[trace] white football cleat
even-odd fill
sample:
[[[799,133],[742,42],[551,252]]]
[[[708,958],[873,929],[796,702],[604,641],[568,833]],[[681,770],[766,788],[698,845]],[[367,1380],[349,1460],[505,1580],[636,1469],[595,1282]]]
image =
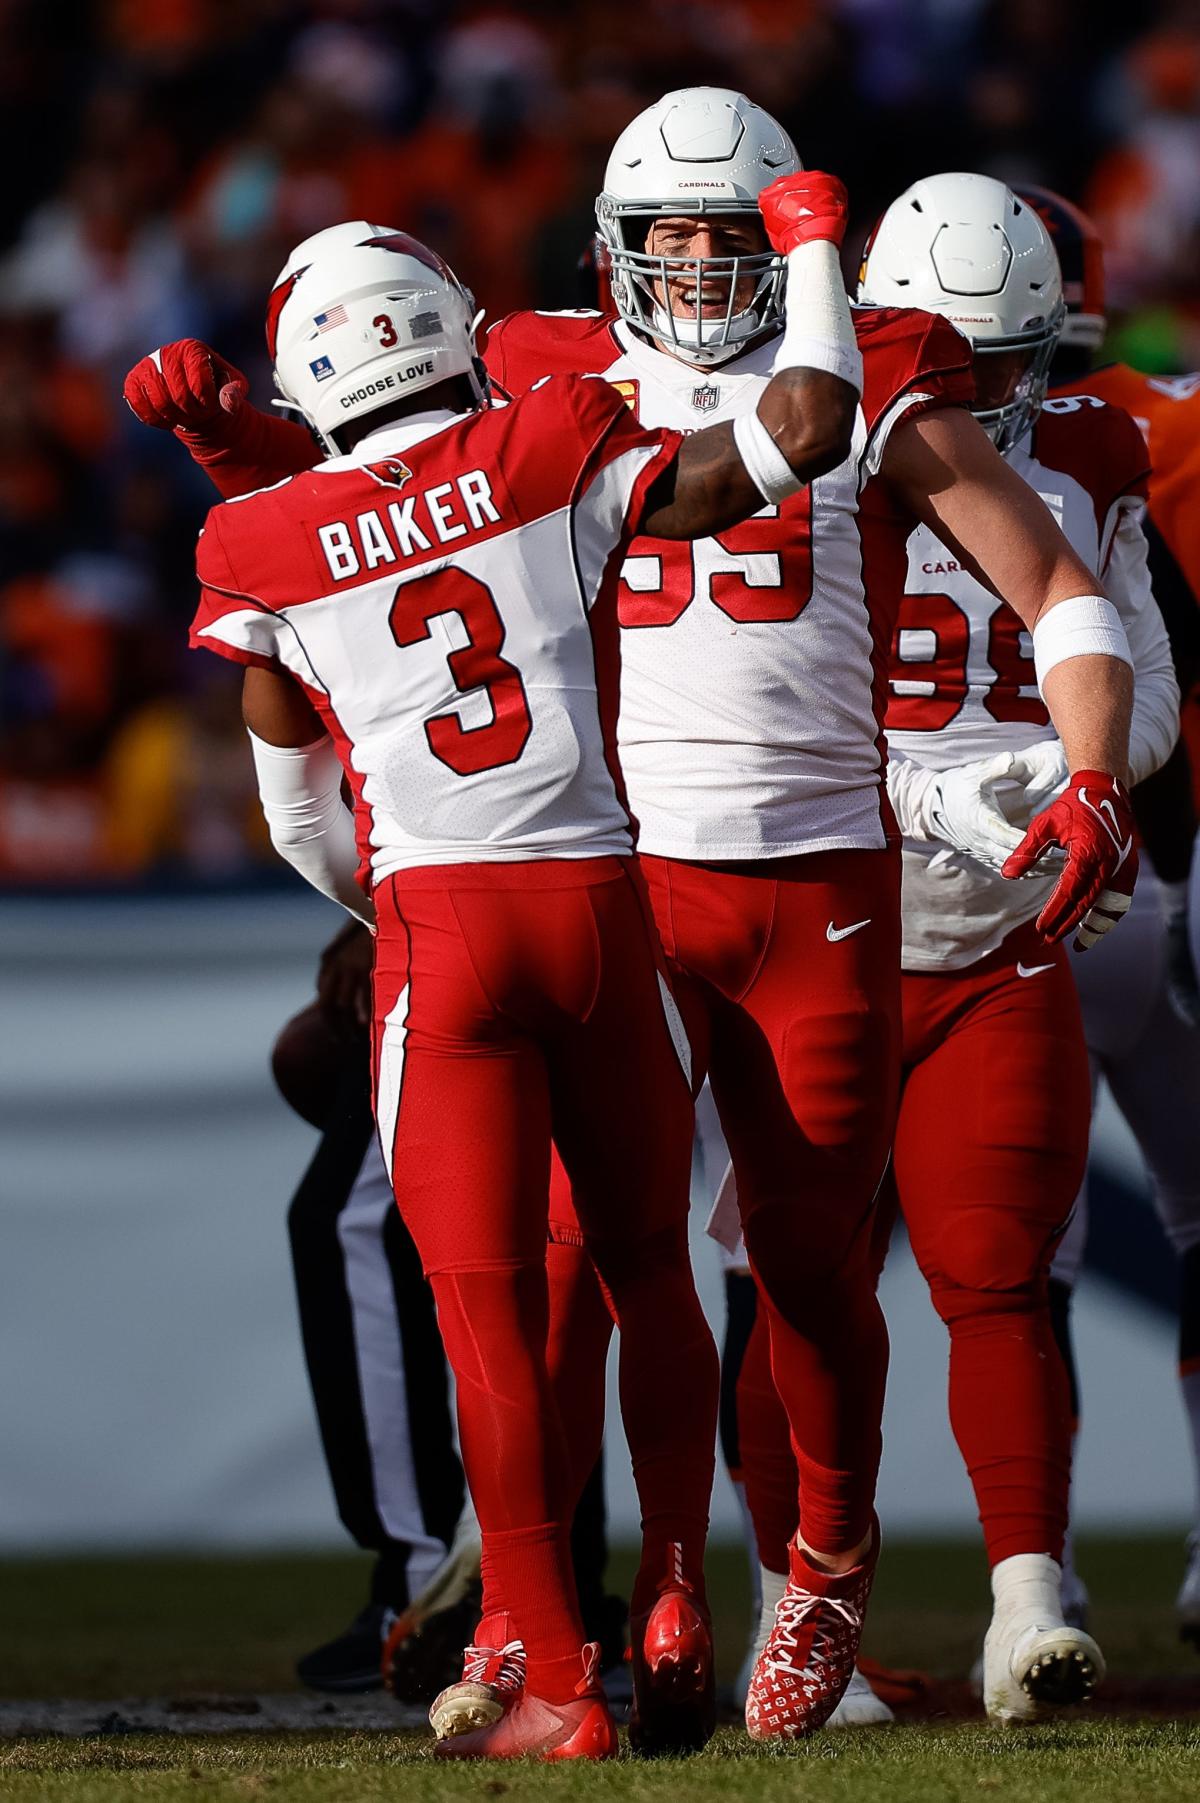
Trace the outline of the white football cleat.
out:
[[[827,1728],[849,1728],[886,1725],[895,1722],[894,1713],[888,1704],[872,1690],[870,1683],[855,1666],[848,1686],[836,1709],[825,1724]]]
[[[1176,1609],[1181,1639],[1194,1645],[1200,1652],[1200,1527],[1189,1534],[1186,1546],[1186,1564],[1184,1578],[1176,1600]]]
[[[1045,1719],[1059,1709],[1086,1702],[1105,1674],[1105,1663],[1099,1647],[1089,1635],[1065,1622],[1059,1598],[1060,1567],[1046,1555],[1017,1555],[1000,1563],[992,1573],[995,1609],[983,1647],[983,1701],[989,1719],[1003,1725],[1029,1723]]]
[[[1090,1596],[1087,1588],[1074,1565],[1073,1553],[1069,1538],[1064,1553],[1060,1594],[1063,1618],[1069,1625],[1087,1631],[1090,1608]]]

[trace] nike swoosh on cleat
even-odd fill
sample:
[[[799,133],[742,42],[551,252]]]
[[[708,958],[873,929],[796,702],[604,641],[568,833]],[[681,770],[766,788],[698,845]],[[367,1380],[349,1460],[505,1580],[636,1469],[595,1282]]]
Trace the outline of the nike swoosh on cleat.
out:
[[[826,933],[827,939],[831,942],[835,942],[845,939],[860,930],[871,922],[872,917],[868,917],[856,923],[840,928],[836,927],[831,919],[827,926]]]
[[[1018,976],[1022,978],[1030,978],[1054,968],[1053,962],[1039,966],[1029,967],[1018,961],[1016,969]]]

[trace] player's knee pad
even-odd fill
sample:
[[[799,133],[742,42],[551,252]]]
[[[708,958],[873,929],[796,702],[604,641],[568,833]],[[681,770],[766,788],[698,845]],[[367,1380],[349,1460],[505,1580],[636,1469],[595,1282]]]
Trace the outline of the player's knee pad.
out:
[[[944,1319],[943,1299],[954,1309],[957,1297],[979,1296],[981,1308],[989,1312],[1045,1301],[1047,1264],[1058,1236],[1054,1228],[1043,1222],[1020,1217],[998,1206],[958,1212],[946,1223],[931,1252],[922,1246],[919,1256],[937,1306]]]
[[[812,1316],[844,1306],[845,1297],[861,1288],[874,1292],[874,1268],[871,1255],[873,1208],[817,1211],[806,1209],[794,1198],[760,1205],[747,1211],[743,1238],[759,1287],[785,1320],[793,1320],[798,1303]]]
[[[616,1299],[633,1284],[660,1283],[680,1272],[686,1273],[689,1284],[692,1280],[686,1223],[675,1223],[642,1236],[625,1238],[587,1235],[586,1244],[597,1272],[606,1290]]]

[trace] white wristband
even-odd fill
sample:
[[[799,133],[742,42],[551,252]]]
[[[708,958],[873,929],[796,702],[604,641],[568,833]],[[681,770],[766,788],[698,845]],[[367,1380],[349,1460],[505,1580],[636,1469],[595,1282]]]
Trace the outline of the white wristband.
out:
[[[777,505],[804,486],[760,419],[756,408],[738,416],[733,423],[735,443],[748,474],[767,504]]]
[[[836,246],[825,239],[803,244],[787,253],[787,280],[783,333],[774,363],[774,370],[797,367],[816,368],[840,377],[861,393],[863,385],[863,364]]]
[[[1060,663],[1079,656],[1101,655],[1114,657],[1132,666],[1133,661],[1124,627],[1116,609],[1105,597],[1083,594],[1054,605],[1039,620],[1032,633],[1035,668],[1039,687],[1043,687],[1046,675]]]

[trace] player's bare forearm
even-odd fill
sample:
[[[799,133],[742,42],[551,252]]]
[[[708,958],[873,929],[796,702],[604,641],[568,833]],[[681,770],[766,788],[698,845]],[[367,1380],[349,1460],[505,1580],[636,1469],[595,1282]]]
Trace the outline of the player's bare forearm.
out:
[[[1060,603],[1101,592],[1095,575],[1071,548],[1044,502],[997,452],[979,424],[963,408],[940,409],[900,424],[893,432],[883,459],[882,474],[898,498],[980,582],[1011,606],[1031,632]],[[1054,667],[1045,680],[1042,693],[1072,769],[1099,769],[1126,778],[1133,683],[1130,665],[1110,655],[1072,657]]]
[[[1044,502],[999,454],[981,426],[964,408],[938,409],[897,424],[888,440],[881,473],[896,496],[982,584],[1009,604],[1031,631],[1043,613],[1060,600],[1096,591],[1096,578],[1070,546]]]
[[[284,670],[251,665],[247,667],[244,678],[242,703],[244,723],[255,736],[270,745],[281,747],[301,747],[312,744],[324,736],[326,728],[296,681]]]
[[[763,496],[747,471],[729,422],[693,434],[683,442],[677,459],[651,490],[641,529],[648,535],[671,539],[690,539],[707,536],[736,524],[763,508]],[[787,368],[771,378],[758,403],[758,416],[800,482],[809,483],[844,462],[849,453],[858,401],[857,390],[840,378],[817,369]]]
[[[1134,672],[1129,665],[1114,657],[1096,655],[1069,658],[1049,671],[1042,684],[1043,697],[1064,750],[1069,771],[1087,770],[1108,772],[1124,782],[1128,782],[1129,727],[1133,700]]]

